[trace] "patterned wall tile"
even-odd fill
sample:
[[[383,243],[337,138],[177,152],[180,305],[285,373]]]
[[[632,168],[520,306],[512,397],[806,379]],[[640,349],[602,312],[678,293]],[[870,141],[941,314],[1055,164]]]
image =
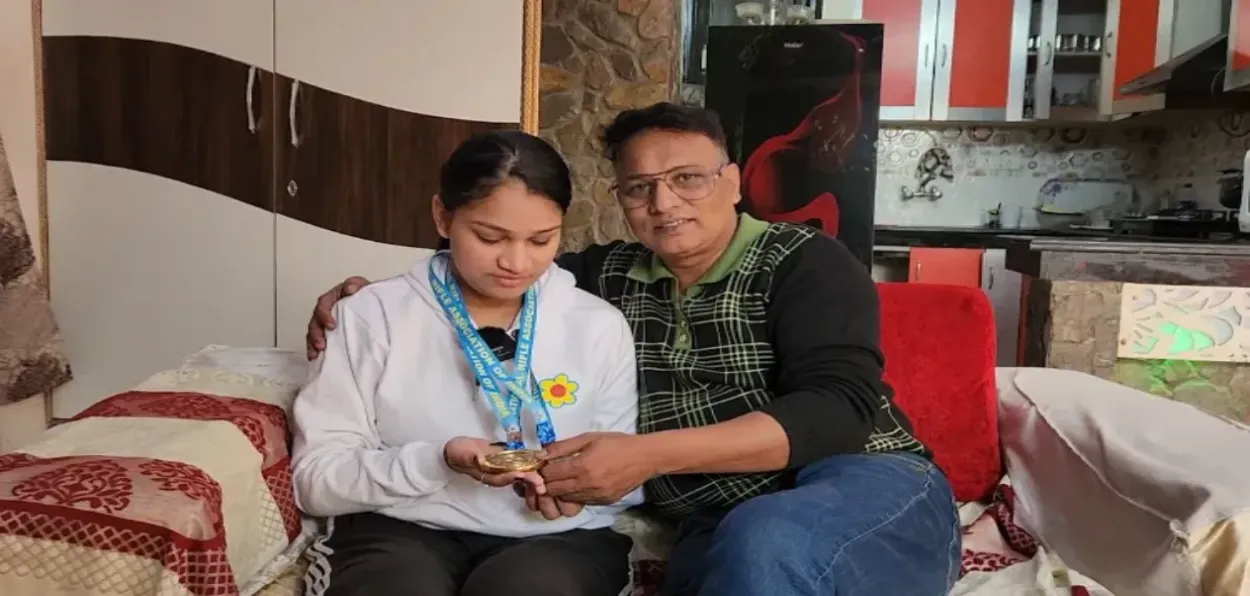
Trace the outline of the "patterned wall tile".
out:
[[[879,132],[875,216],[877,225],[974,227],[984,225],[988,210],[1001,206],[1004,226],[1029,228],[1038,225],[1034,212],[1041,185],[1051,178],[1123,180],[1132,184],[1142,210],[1152,211],[1173,205],[1183,185],[1192,185],[1192,194],[1202,208],[1219,209],[1217,179],[1221,169],[1240,168],[1246,151],[1250,149],[1250,114],[1219,112],[1169,113],[1164,125],[1159,118],[1082,126],[986,125],[952,125],[941,123],[883,124]],[[932,183],[944,193],[941,199],[904,199],[902,189],[916,190],[919,158],[932,148],[943,149],[951,159],[955,178]],[[679,89],[680,101],[694,106],[703,104],[703,86],[685,84]]]
[[[1218,179],[1221,169],[1242,169],[1244,157],[1250,148],[1250,114],[1234,113],[1217,113],[1182,117],[1165,129],[1166,139],[1161,148],[1156,174],[1150,178],[1151,187],[1158,193],[1162,203],[1176,200],[1183,185],[1192,185],[1194,194],[1203,206],[1218,209]]]
[[[882,126],[878,149],[879,176],[875,216],[879,225],[982,226],[986,211],[1002,204],[1004,225],[1036,226],[1033,210],[1041,184],[1053,177],[1126,180],[1132,184],[1143,209],[1149,211],[1174,205],[1184,185],[1192,185],[1192,197],[1204,208],[1219,209],[1217,179],[1221,169],[1240,168],[1245,152],[1250,149],[1250,114],[1220,113],[1179,113],[1164,126],[1154,119],[1144,125],[1133,120],[1082,127],[974,126]],[[935,183],[946,195],[937,201],[902,199],[901,187],[915,188],[915,164],[926,148],[936,146],[945,149],[951,157],[956,179]]]

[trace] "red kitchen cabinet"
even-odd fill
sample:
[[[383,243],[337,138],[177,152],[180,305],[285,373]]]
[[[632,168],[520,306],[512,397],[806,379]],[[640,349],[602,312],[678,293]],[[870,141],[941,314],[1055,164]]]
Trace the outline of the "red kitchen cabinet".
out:
[[[1031,0],[852,0],[848,14],[826,14],[825,18],[859,18],[885,24],[880,115],[882,120],[967,120],[996,121],[1020,119],[1023,109],[1024,79],[1026,75],[1026,46],[1031,6]]]
[[[935,283],[980,288],[982,284],[982,249],[924,248],[910,248],[908,281],[915,283]]]
[[[1198,4],[1182,4],[1177,0],[1107,0],[1102,2],[1063,3],[1059,0],[849,0],[825,9],[824,18],[864,19],[885,24],[880,120],[1020,121],[1025,120],[1105,120],[1120,115],[1163,108],[1163,95],[1125,95],[1118,91],[1123,84],[1155,68],[1189,46],[1173,48],[1175,33],[1169,25],[1180,10],[1193,11]],[[1234,0],[1230,45],[1240,50],[1230,51],[1230,86],[1250,86],[1250,0]],[[1057,69],[1067,78],[1059,93],[1072,95],[1071,74],[1089,78],[1092,92],[1086,107],[1066,107],[1052,111],[1051,90]],[[1056,35],[1091,35],[1102,39],[1102,48],[1096,52],[1060,50],[1055,46]],[[1038,46],[1030,59],[1029,37],[1039,37]],[[1204,15],[1217,0],[1192,0],[1202,4]],[[1033,89],[1032,98],[1025,97],[1030,85]]]
[[[940,3],[937,25],[938,48],[934,89],[933,120],[996,121],[1019,120],[1023,117],[1024,81],[1027,75],[1027,42],[1032,4],[1030,0],[948,0]]]
[[[931,114],[935,48],[935,33],[933,25],[938,9],[938,0],[858,0],[858,14],[845,15],[851,18],[859,18],[884,24],[880,118],[884,120],[927,120]]]
[[[1099,93],[1099,112],[1104,115],[1124,115],[1144,111],[1161,109],[1165,103],[1162,95],[1123,95],[1119,90],[1123,84],[1150,71],[1170,58],[1171,50],[1171,36],[1159,37],[1160,14],[1165,10],[1170,13],[1179,6],[1176,0],[1108,0],[1103,47],[1104,54]]]
[[[1226,90],[1244,89],[1250,86],[1250,0],[1232,0],[1229,18],[1228,36],[1229,52],[1224,85]]]

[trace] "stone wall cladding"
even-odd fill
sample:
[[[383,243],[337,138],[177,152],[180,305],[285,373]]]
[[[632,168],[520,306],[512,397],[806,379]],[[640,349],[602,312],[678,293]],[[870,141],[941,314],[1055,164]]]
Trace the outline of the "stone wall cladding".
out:
[[[678,0],[543,0],[543,19],[540,84],[540,134],[559,149],[572,167],[575,198],[566,219],[563,248],[574,251],[593,243],[632,238],[619,206],[609,190],[613,178],[610,164],[603,157],[599,135],[603,126],[622,110],[676,98],[681,10]]]
[[[1231,363],[1182,360],[1151,360],[1117,359],[1116,343],[1119,339],[1121,284],[1116,282],[1055,281],[1040,284],[1035,279],[1030,288],[1031,299],[1035,285],[1042,293],[1044,314],[1029,313],[1029,336],[1038,338],[1044,347],[1044,366],[1081,371],[1153,394],[1193,405],[1214,414],[1250,424],[1250,365]],[[1030,311],[1039,302],[1030,300]],[[1025,360],[1028,365],[1043,365]]]

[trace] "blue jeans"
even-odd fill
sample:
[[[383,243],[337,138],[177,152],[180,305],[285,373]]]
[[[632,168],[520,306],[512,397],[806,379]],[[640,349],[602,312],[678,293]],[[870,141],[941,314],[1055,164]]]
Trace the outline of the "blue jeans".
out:
[[[945,596],[958,576],[961,550],[961,531],[952,491],[943,473],[925,458],[899,453],[835,455],[799,470],[794,488],[753,498],[725,512],[706,512],[686,518],[679,526],[677,543],[671,553],[663,595],[672,596]]]

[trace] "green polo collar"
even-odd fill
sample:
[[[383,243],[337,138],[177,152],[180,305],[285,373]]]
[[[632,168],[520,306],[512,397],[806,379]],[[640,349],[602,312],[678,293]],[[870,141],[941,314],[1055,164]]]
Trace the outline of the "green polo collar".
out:
[[[747,248],[767,230],[769,224],[744,213],[739,215],[737,228],[728,246],[714,264],[695,285],[714,283],[721,281],[737,268]],[[675,279],[674,275],[662,262],[658,255],[651,253],[650,259],[643,257],[630,270],[627,275],[631,279],[644,283],[652,283],[661,279]]]

